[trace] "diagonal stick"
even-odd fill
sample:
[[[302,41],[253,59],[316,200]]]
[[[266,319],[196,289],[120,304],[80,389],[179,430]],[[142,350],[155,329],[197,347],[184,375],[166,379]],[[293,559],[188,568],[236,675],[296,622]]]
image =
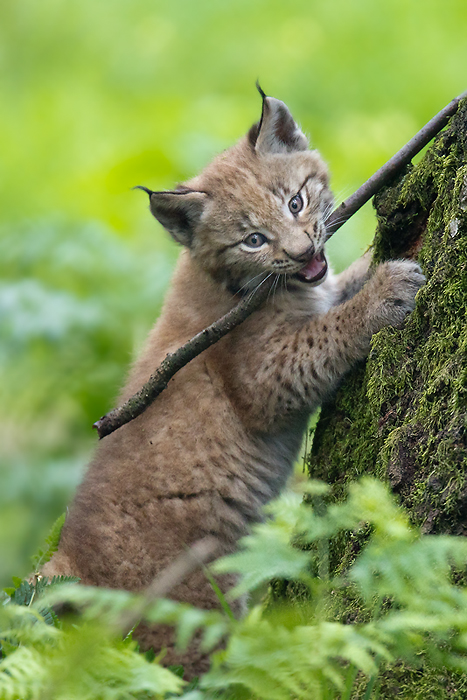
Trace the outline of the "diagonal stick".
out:
[[[449,120],[457,111],[460,101],[467,96],[467,90],[459,96],[455,98],[437,114],[404,146],[374,174],[352,195],[335,209],[326,221],[326,229],[329,238],[336,231],[352,216],[380,189],[385,185],[427,145],[432,138],[447,124]]]

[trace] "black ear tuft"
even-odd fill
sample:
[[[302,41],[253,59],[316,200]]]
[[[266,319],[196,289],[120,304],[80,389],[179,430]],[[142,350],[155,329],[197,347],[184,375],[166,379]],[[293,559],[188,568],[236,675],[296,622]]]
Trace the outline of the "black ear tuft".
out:
[[[255,149],[258,137],[262,127],[265,112],[268,108],[267,101],[266,103],[267,97],[265,93],[262,89],[259,83],[259,80],[256,81],[256,87],[262,99],[262,111],[260,121],[254,124],[253,124],[248,133],[247,137],[250,144],[253,149]]]
[[[259,122],[253,124],[248,133],[247,137],[251,147],[255,149],[257,141],[261,128],[263,121],[264,112],[266,104],[266,96],[259,83],[259,79],[256,82],[256,87],[262,99],[262,113]]]
[[[256,80],[256,87],[261,96],[263,100],[266,99],[267,96],[266,95],[262,89],[259,83],[259,80]]]
[[[155,218],[162,224],[175,240],[185,246],[190,247],[194,231],[203,213],[208,193],[191,190],[181,185],[177,190],[171,191],[153,192],[144,188],[150,196],[150,209]]]
[[[153,191],[148,188],[147,187],[138,185],[132,188],[133,190],[138,189],[139,189],[145,192],[149,195],[150,198],[153,193]]]

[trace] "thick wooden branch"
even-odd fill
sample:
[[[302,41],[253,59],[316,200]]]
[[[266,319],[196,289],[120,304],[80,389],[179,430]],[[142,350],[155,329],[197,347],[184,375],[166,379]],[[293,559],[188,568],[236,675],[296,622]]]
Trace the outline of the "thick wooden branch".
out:
[[[269,293],[270,285],[269,280],[258,288],[256,292],[244,298],[227,314],[196,335],[175,352],[168,355],[141,390],[120,407],[113,410],[94,423],[100,439],[106,436],[143,413],[166,387],[171,378],[184,366],[242,322],[263,303]],[[394,177],[447,123],[450,117],[456,113],[460,100],[467,96],[467,91],[454,99],[432,119],[397,153],[352,195],[335,210],[326,221],[328,239],[380,189],[391,181]]]

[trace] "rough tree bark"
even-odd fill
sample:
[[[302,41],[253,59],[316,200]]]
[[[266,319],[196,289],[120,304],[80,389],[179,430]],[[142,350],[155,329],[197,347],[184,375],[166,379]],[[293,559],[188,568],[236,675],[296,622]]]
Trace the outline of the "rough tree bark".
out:
[[[401,330],[386,328],[374,337],[369,358],[348,375],[332,401],[323,407],[307,462],[311,478],[322,478],[333,486],[333,498],[339,499],[344,495],[346,483],[364,474],[372,474],[388,482],[409,512],[414,523],[427,533],[467,535],[467,101],[463,100],[455,117],[417,165],[410,167],[374,198],[378,224],[373,246],[376,261],[405,257],[417,257],[427,277],[427,285],[418,293],[416,309]],[[394,677],[379,697],[428,698],[467,697],[467,692],[459,688],[460,678],[447,673],[428,678],[426,674],[402,672]],[[334,544],[332,559],[335,570],[346,569],[360,547],[359,541],[349,536]]]

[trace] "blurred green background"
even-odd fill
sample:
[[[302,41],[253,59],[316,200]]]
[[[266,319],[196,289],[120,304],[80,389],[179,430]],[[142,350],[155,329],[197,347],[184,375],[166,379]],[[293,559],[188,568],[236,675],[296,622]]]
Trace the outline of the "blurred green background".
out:
[[[455,95],[467,88],[467,5],[464,0],[423,1],[397,0],[296,0],[292,4],[270,0],[127,0],[66,2],[61,0],[3,0],[0,4],[0,440],[0,586],[29,571],[29,558],[69,500],[97,438],[89,426],[111,406],[128,366],[159,311],[178,251],[147,211],[147,196],[130,188],[137,184],[166,189],[196,173],[215,153],[235,142],[260,115],[260,99],[253,85],[258,77],[265,91],[285,101],[331,166],[334,190],[340,199],[350,194]],[[375,221],[369,205],[332,239],[330,256],[338,270],[358,256],[371,239]]]

